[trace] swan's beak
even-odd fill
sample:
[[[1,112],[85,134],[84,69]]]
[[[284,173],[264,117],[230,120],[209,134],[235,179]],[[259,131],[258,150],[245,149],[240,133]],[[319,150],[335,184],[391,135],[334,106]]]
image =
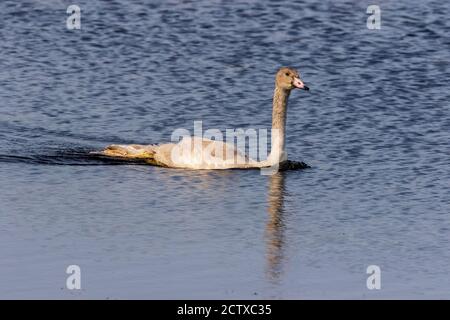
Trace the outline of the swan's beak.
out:
[[[301,79],[295,77],[293,83],[294,87],[308,91],[309,89],[310,88],[306,86]]]

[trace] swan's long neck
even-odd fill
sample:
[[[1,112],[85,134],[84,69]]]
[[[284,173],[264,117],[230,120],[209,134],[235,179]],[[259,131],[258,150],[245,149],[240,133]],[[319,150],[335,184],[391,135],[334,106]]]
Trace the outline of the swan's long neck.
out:
[[[273,102],[272,125],[271,150],[268,160],[273,163],[278,163],[287,159],[287,156],[285,150],[285,130],[286,126],[287,104],[290,92],[290,90],[283,89],[276,86],[274,91]]]

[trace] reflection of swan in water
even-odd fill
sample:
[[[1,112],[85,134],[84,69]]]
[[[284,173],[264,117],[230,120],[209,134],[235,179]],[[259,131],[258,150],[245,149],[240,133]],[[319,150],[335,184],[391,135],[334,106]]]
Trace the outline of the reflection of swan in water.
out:
[[[287,108],[287,103],[291,90],[295,88],[309,90],[302,81],[299,74],[295,69],[284,67],[277,72],[275,79],[275,88],[273,98],[272,129],[275,134],[272,134],[272,148],[267,160],[259,161],[249,158],[243,154],[231,144],[199,137],[184,137],[179,143],[170,143],[159,145],[111,145],[101,152],[101,154],[114,157],[135,158],[143,159],[152,164],[168,167],[178,168],[201,169],[259,168],[268,167],[282,163],[282,169],[284,164],[288,163],[285,148],[285,132]],[[307,166],[303,163],[299,163],[289,162],[287,168],[300,168]]]
[[[266,251],[267,259],[267,273],[270,280],[277,281],[282,273],[284,254],[283,250],[284,244],[284,231],[285,227],[283,213],[284,193],[285,189],[284,176],[284,172],[279,172],[270,176],[268,202],[268,213],[269,215],[266,227],[266,239],[267,253]]]

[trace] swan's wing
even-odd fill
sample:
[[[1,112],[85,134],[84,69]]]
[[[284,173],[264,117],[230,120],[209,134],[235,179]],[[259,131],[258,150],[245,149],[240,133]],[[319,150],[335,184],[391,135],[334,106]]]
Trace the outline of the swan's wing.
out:
[[[198,169],[222,169],[246,167],[250,164],[255,162],[247,157],[236,149],[234,145],[225,143],[221,141],[217,141],[198,137],[184,137],[179,143],[172,147],[171,152],[171,159],[173,166],[180,167]]]
[[[129,145],[117,145],[113,144],[108,146],[102,151],[99,153],[104,155],[114,157],[137,158],[144,159],[149,158],[153,158],[156,150],[158,146],[152,145],[139,145],[135,144]]]
[[[131,145],[110,145],[102,151],[96,154],[100,154],[112,157],[120,158],[137,159],[141,159],[150,164],[154,165],[170,167],[175,167],[171,160],[171,151],[175,144],[149,145],[141,145],[133,144]]]
[[[257,166],[257,162],[249,158],[236,149],[234,145],[219,141],[212,140],[199,137],[184,137],[181,141],[175,144],[171,143],[159,145],[111,145],[107,147],[100,153],[107,156],[140,159],[145,160],[152,164],[169,167],[180,168],[203,169],[218,169],[241,168],[247,168]]]

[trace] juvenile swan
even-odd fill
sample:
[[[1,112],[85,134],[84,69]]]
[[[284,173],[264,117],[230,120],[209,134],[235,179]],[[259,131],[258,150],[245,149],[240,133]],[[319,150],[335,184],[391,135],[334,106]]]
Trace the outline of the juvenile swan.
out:
[[[265,161],[257,161],[249,158],[240,152],[231,144],[199,137],[183,137],[181,141],[177,143],[170,143],[158,145],[110,145],[100,152],[103,155],[114,157],[135,158],[143,159],[152,164],[166,167],[194,169],[221,169],[244,168],[258,168],[269,167],[284,162],[287,158],[285,150],[285,138],[287,103],[291,90],[296,88],[298,89],[309,90],[300,78],[299,74],[295,69],[287,67],[283,67],[278,70],[275,79],[275,88],[273,96],[272,129],[277,129],[272,131],[271,152]]]

